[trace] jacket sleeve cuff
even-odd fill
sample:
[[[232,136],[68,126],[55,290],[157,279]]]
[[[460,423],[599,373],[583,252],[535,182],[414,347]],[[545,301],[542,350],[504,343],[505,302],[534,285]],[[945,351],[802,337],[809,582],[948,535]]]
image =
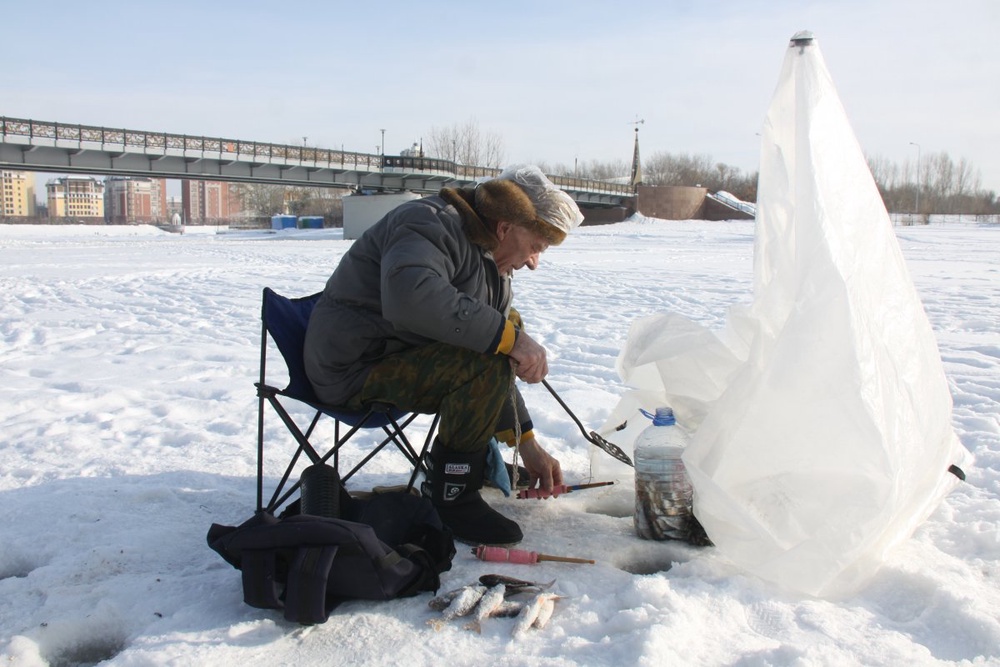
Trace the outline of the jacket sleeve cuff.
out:
[[[509,320],[505,320],[503,328],[500,334],[500,339],[495,349],[497,354],[509,354],[513,347],[516,340],[518,331],[514,324]]]
[[[513,429],[504,429],[506,430],[498,431],[494,436],[498,441],[503,442],[509,447],[513,447],[518,443]],[[532,427],[528,429],[522,432],[520,440],[523,442],[534,438]]]

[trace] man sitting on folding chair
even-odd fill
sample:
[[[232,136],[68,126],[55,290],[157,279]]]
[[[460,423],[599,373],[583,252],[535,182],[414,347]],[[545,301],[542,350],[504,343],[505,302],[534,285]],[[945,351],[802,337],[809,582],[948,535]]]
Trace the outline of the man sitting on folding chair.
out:
[[[521,541],[522,533],[518,524],[492,509],[480,496],[491,437],[517,446],[531,483],[545,496],[563,482],[559,464],[533,437],[531,420],[513,378],[539,383],[548,373],[545,349],[521,329],[520,317],[511,307],[511,273],[525,267],[534,270],[547,246],[558,243],[584,219],[574,200],[550,182],[536,166],[507,169],[496,178],[466,189],[443,188],[439,194],[402,204],[365,232],[341,259],[312,314],[306,336],[304,358],[307,374],[319,399],[330,404],[362,408],[374,402],[388,403],[407,411],[440,414],[439,430],[428,457],[428,477],[422,488],[456,538],[472,543],[503,544]]]

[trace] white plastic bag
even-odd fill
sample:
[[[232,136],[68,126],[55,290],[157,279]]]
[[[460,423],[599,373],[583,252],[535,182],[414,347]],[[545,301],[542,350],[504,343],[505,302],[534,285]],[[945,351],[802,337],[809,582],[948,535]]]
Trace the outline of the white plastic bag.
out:
[[[674,314],[636,322],[618,364],[623,378],[638,390],[623,399],[607,424],[620,423],[635,406],[672,405],[684,425],[697,429],[684,459],[695,489],[695,512],[721,553],[750,572],[788,588],[813,595],[835,597],[857,591],[875,572],[890,548],[910,535],[958,480],[947,468],[971,459],[951,428],[951,399],[933,333],[909,275],[889,219],[815,41],[806,32],[791,42],[764,126],[754,253],[754,301],[749,310],[732,311],[726,332],[717,335]]]

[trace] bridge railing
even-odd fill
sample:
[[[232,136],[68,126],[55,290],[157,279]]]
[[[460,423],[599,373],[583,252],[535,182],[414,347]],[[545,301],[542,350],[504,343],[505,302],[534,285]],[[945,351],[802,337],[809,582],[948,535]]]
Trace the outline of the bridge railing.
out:
[[[495,168],[464,165],[448,160],[423,156],[387,156],[382,156],[382,169],[387,173],[411,173],[445,175],[464,180],[475,180],[479,178],[497,176],[501,171]]]
[[[103,148],[137,148],[145,151],[164,152],[171,150],[235,157],[248,157],[256,159],[295,161],[325,166],[347,166],[375,171],[381,170],[381,156],[355,152],[231,139],[58,123],[6,117],[0,117],[0,136],[22,136],[30,139],[50,139],[54,142],[76,142],[81,149],[84,144],[96,144]]]
[[[756,217],[756,204],[742,201],[735,198],[727,193],[718,192],[714,193],[710,192],[705,195],[708,198],[721,203],[730,208],[738,210]]]
[[[464,180],[474,180],[486,177],[494,177],[500,174],[502,170],[495,168],[463,165],[450,160],[420,156],[383,156],[383,170],[388,173],[416,173],[453,175]],[[548,175],[552,182],[564,189],[585,192],[594,192],[624,196],[630,196],[634,192],[630,185],[587,179]]]
[[[634,188],[629,184],[618,183],[598,180],[571,177],[555,176],[549,175],[550,180],[564,190],[593,193],[616,195],[625,197],[634,195]]]

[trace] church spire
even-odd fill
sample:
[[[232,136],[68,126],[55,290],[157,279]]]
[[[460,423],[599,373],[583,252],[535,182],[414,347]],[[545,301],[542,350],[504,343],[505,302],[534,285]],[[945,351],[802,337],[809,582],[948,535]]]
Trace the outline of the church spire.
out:
[[[634,148],[631,171],[631,178],[630,183],[634,191],[641,185],[642,181],[641,165],[639,147],[639,129],[638,125],[646,122],[642,119],[638,119],[633,123],[635,126],[635,131]]]

